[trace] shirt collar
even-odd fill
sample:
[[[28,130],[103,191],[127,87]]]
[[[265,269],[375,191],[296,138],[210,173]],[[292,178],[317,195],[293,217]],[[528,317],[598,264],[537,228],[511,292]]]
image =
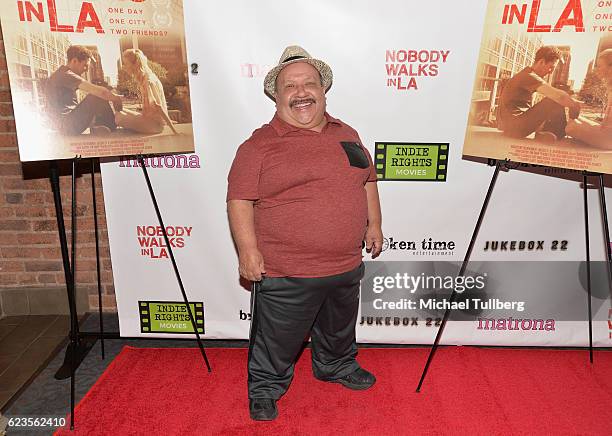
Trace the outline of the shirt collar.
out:
[[[279,136],[284,136],[291,132],[306,131],[310,131],[307,129],[305,129],[294,126],[284,121],[275,113],[274,117],[269,123],[273,128]],[[339,127],[342,126],[342,122],[335,118],[331,116],[326,112],[324,115],[327,121],[327,125],[324,127],[324,131],[331,125]]]

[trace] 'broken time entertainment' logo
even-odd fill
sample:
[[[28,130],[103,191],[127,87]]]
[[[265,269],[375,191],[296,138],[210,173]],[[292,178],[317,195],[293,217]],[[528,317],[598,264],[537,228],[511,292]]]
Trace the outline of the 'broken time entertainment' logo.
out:
[[[446,181],[448,162],[449,143],[411,143],[389,142],[375,142],[375,163],[378,180],[383,181],[421,181],[442,182]]]

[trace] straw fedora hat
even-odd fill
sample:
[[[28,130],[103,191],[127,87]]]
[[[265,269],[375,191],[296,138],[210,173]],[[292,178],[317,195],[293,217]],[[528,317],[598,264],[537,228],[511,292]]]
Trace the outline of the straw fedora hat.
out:
[[[308,52],[299,46],[289,46],[284,51],[279,60],[279,64],[267,73],[264,82],[264,89],[266,94],[275,100],[276,94],[275,86],[277,77],[281,70],[288,65],[298,62],[304,62],[308,63],[316,68],[321,76],[322,84],[326,93],[331,86],[333,79],[332,69],[324,62],[320,60],[312,58]]]

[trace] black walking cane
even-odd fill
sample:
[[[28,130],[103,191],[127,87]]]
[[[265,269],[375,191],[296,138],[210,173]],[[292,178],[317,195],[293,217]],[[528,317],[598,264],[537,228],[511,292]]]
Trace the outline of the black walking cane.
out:
[[[256,305],[257,294],[261,289],[261,281],[253,281],[251,288],[251,295],[250,306],[251,320],[249,332],[249,344],[248,359],[250,362],[256,332],[257,330]]]

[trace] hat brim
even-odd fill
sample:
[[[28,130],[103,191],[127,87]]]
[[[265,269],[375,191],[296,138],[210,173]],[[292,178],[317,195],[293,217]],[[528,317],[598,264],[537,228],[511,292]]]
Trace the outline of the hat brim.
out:
[[[266,76],[264,82],[264,92],[274,100],[276,99],[276,79],[281,70],[290,65],[299,62],[303,62],[308,63],[317,69],[320,75],[323,88],[327,92],[331,86],[333,81],[333,74],[331,68],[324,62],[320,60],[312,58],[301,58],[285,62],[271,69]]]

